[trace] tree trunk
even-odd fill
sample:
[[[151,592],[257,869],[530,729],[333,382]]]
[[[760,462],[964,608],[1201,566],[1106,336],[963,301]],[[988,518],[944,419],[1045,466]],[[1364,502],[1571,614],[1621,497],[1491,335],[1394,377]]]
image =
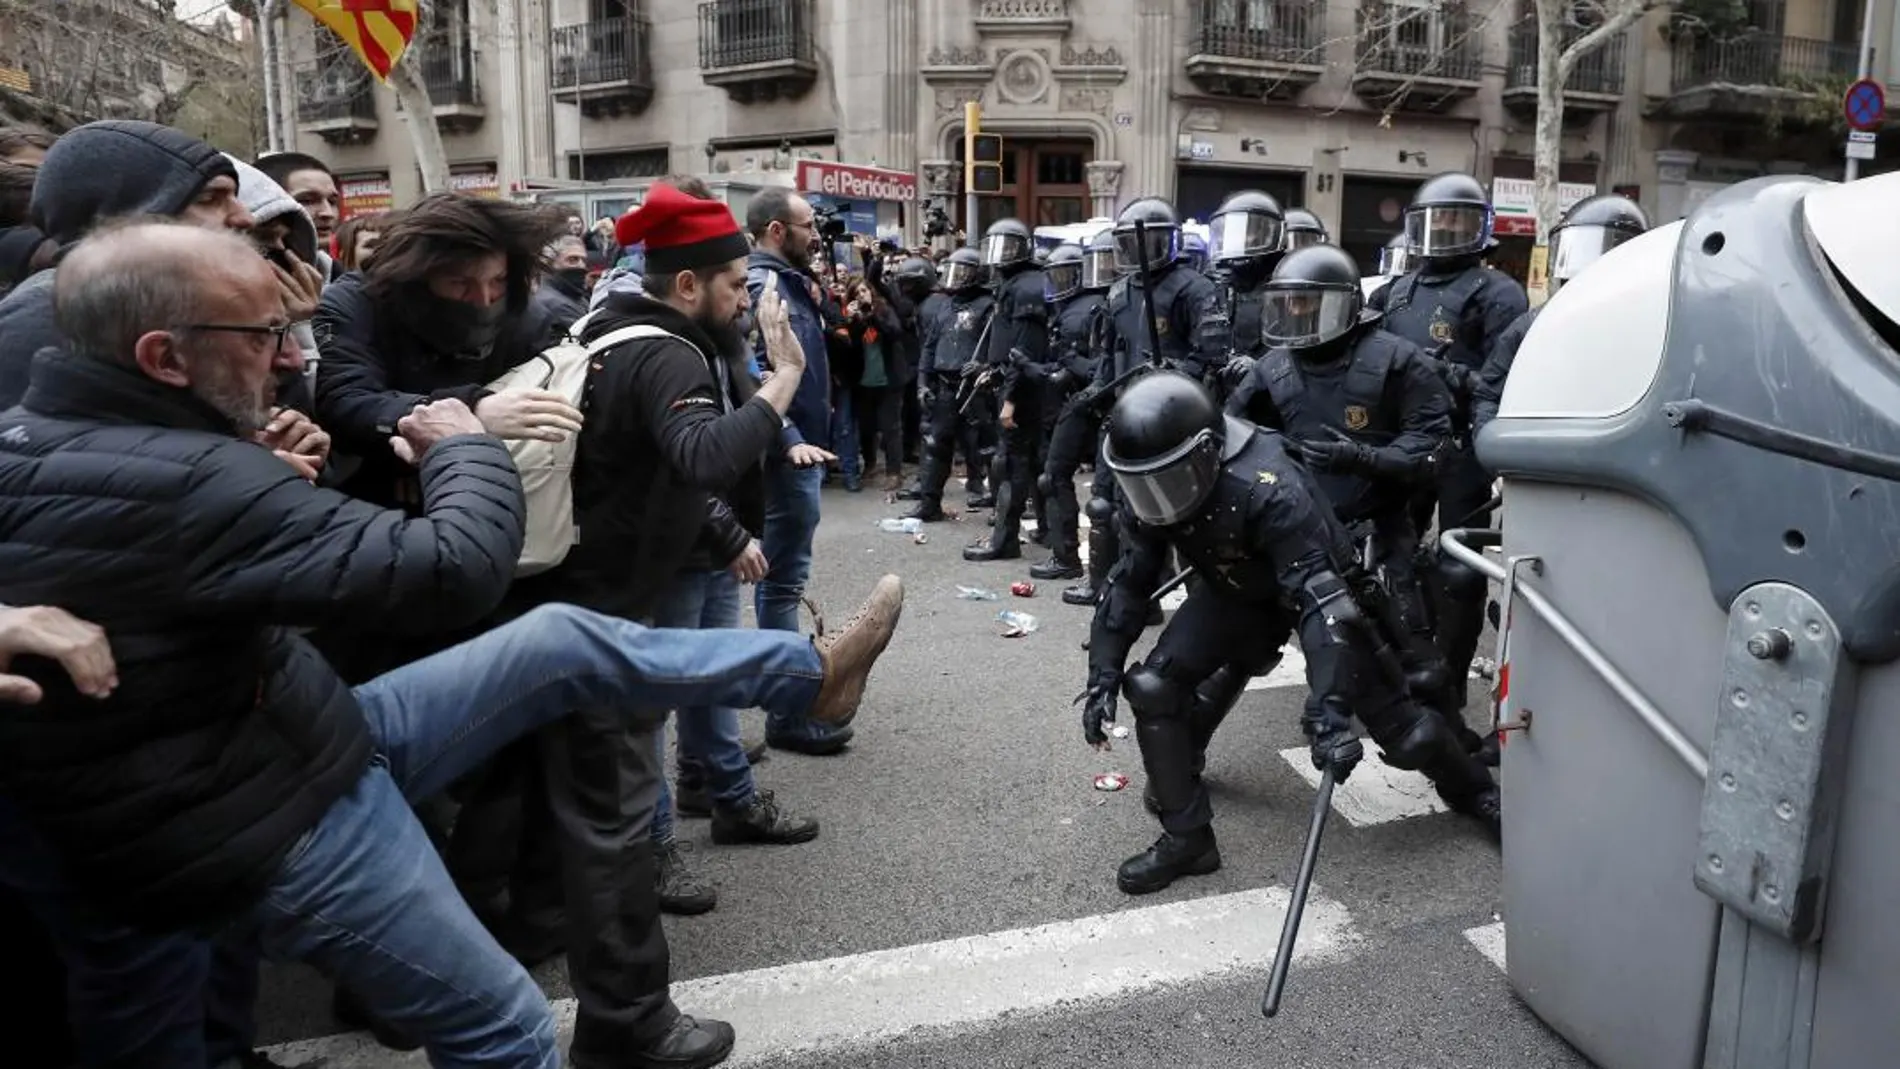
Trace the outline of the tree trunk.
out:
[[[419,38],[391,72],[388,80],[389,86],[402,107],[425,194],[447,189],[449,182],[449,167],[440,131],[434,119],[433,106],[427,86],[420,69],[421,48]]]
[[[1538,75],[1533,157],[1534,199],[1536,218],[1536,244],[1547,245],[1549,232],[1559,218],[1561,146],[1565,102],[1562,89],[1577,57],[1569,56],[1570,64],[1565,64],[1564,29],[1565,0],[1536,0],[1538,27]]]

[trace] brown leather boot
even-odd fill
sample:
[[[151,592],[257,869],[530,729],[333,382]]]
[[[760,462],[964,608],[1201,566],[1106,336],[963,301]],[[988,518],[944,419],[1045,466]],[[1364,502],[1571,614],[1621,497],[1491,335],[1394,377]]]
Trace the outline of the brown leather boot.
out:
[[[879,580],[868,599],[840,630],[827,636],[822,630],[813,640],[821,659],[824,675],[821,690],[810,712],[811,719],[833,726],[847,725],[857,713],[871,668],[889,643],[901,614],[904,596],[902,582],[897,575],[886,575]]]

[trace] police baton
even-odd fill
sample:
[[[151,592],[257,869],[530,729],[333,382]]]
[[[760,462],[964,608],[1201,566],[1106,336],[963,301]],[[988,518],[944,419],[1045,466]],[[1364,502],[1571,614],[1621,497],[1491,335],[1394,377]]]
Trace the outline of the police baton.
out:
[[[1151,603],[1158,604],[1169,594],[1184,584],[1192,575],[1193,571],[1191,567],[1183,569],[1157,589],[1150,599]]]
[[[1162,359],[1161,344],[1154,300],[1154,277],[1146,237],[1148,231],[1146,222],[1138,219],[1133,223],[1137,245],[1137,259],[1141,281],[1143,307],[1149,346],[1148,362],[1160,367]]]
[[[1334,768],[1329,764],[1323,771],[1306,839],[1299,870],[1294,884],[1277,951],[1262,1004],[1262,1014],[1268,1018],[1275,1017],[1279,1009],[1300,924],[1314,875],[1326,819],[1329,811],[1335,783]]]

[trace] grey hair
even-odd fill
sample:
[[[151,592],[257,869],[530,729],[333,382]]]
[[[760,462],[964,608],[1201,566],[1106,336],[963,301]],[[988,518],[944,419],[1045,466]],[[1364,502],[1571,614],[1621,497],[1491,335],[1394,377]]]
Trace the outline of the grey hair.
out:
[[[92,232],[60,261],[54,280],[54,322],[79,354],[131,366],[137,341],[145,333],[178,329],[196,320],[208,284],[206,266],[235,265],[258,257],[256,249],[243,237],[231,231],[211,231],[167,218],[133,218],[114,221]]]
[[[586,252],[586,243],[581,237],[573,235],[562,235],[550,243],[549,250],[551,259],[569,248],[576,247]]]

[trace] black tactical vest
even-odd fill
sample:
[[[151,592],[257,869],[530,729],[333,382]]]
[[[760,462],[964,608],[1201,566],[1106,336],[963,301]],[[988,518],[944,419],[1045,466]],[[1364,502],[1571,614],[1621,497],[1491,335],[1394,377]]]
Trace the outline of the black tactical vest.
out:
[[[1372,330],[1355,343],[1342,367],[1321,373],[1303,366],[1286,349],[1275,350],[1263,363],[1264,388],[1286,434],[1302,440],[1320,442],[1335,440],[1334,431],[1352,440],[1379,448],[1392,442],[1403,430],[1403,398],[1387,388],[1399,368],[1402,342],[1388,333]],[[1314,472],[1314,477],[1340,516],[1349,523],[1403,506],[1409,495],[1405,487],[1362,474]]]
[[[942,311],[942,319],[937,341],[934,370],[940,374],[955,374],[978,356],[977,346],[997,302],[987,291],[978,291],[967,295],[954,295]]]
[[[1060,305],[1054,321],[1052,333],[1058,359],[1066,362],[1073,359],[1087,360],[1092,357],[1089,347],[1096,317],[1102,314],[1107,304],[1106,294],[1097,292],[1082,292]]]
[[[1011,349],[1020,349],[1031,362],[1040,363],[1044,359],[1048,343],[1046,288],[1046,277],[1040,269],[1020,270],[1005,279],[998,289],[995,318],[988,344],[990,363],[1006,362]]]
[[[1232,329],[1231,352],[1242,355],[1252,355],[1264,345],[1263,328],[1264,292],[1258,289],[1244,291],[1230,287],[1228,292]]]
[[[1417,269],[1391,283],[1386,294],[1383,328],[1419,346],[1429,355],[1476,369],[1482,365],[1484,351],[1482,294],[1490,280],[1491,270],[1475,264],[1458,275],[1425,281]]]
[[[1146,306],[1138,280],[1131,277],[1118,280],[1111,288],[1108,299],[1108,308],[1116,333],[1115,375],[1123,374],[1137,364],[1148,362],[1151,335],[1146,324]],[[1156,330],[1161,348],[1160,359],[1166,367],[1179,367],[1190,354],[1191,339],[1186,336],[1185,325],[1176,321],[1173,309],[1184,293],[1197,282],[1206,284],[1206,280],[1188,268],[1177,265],[1168,269],[1155,288],[1153,304]]]

